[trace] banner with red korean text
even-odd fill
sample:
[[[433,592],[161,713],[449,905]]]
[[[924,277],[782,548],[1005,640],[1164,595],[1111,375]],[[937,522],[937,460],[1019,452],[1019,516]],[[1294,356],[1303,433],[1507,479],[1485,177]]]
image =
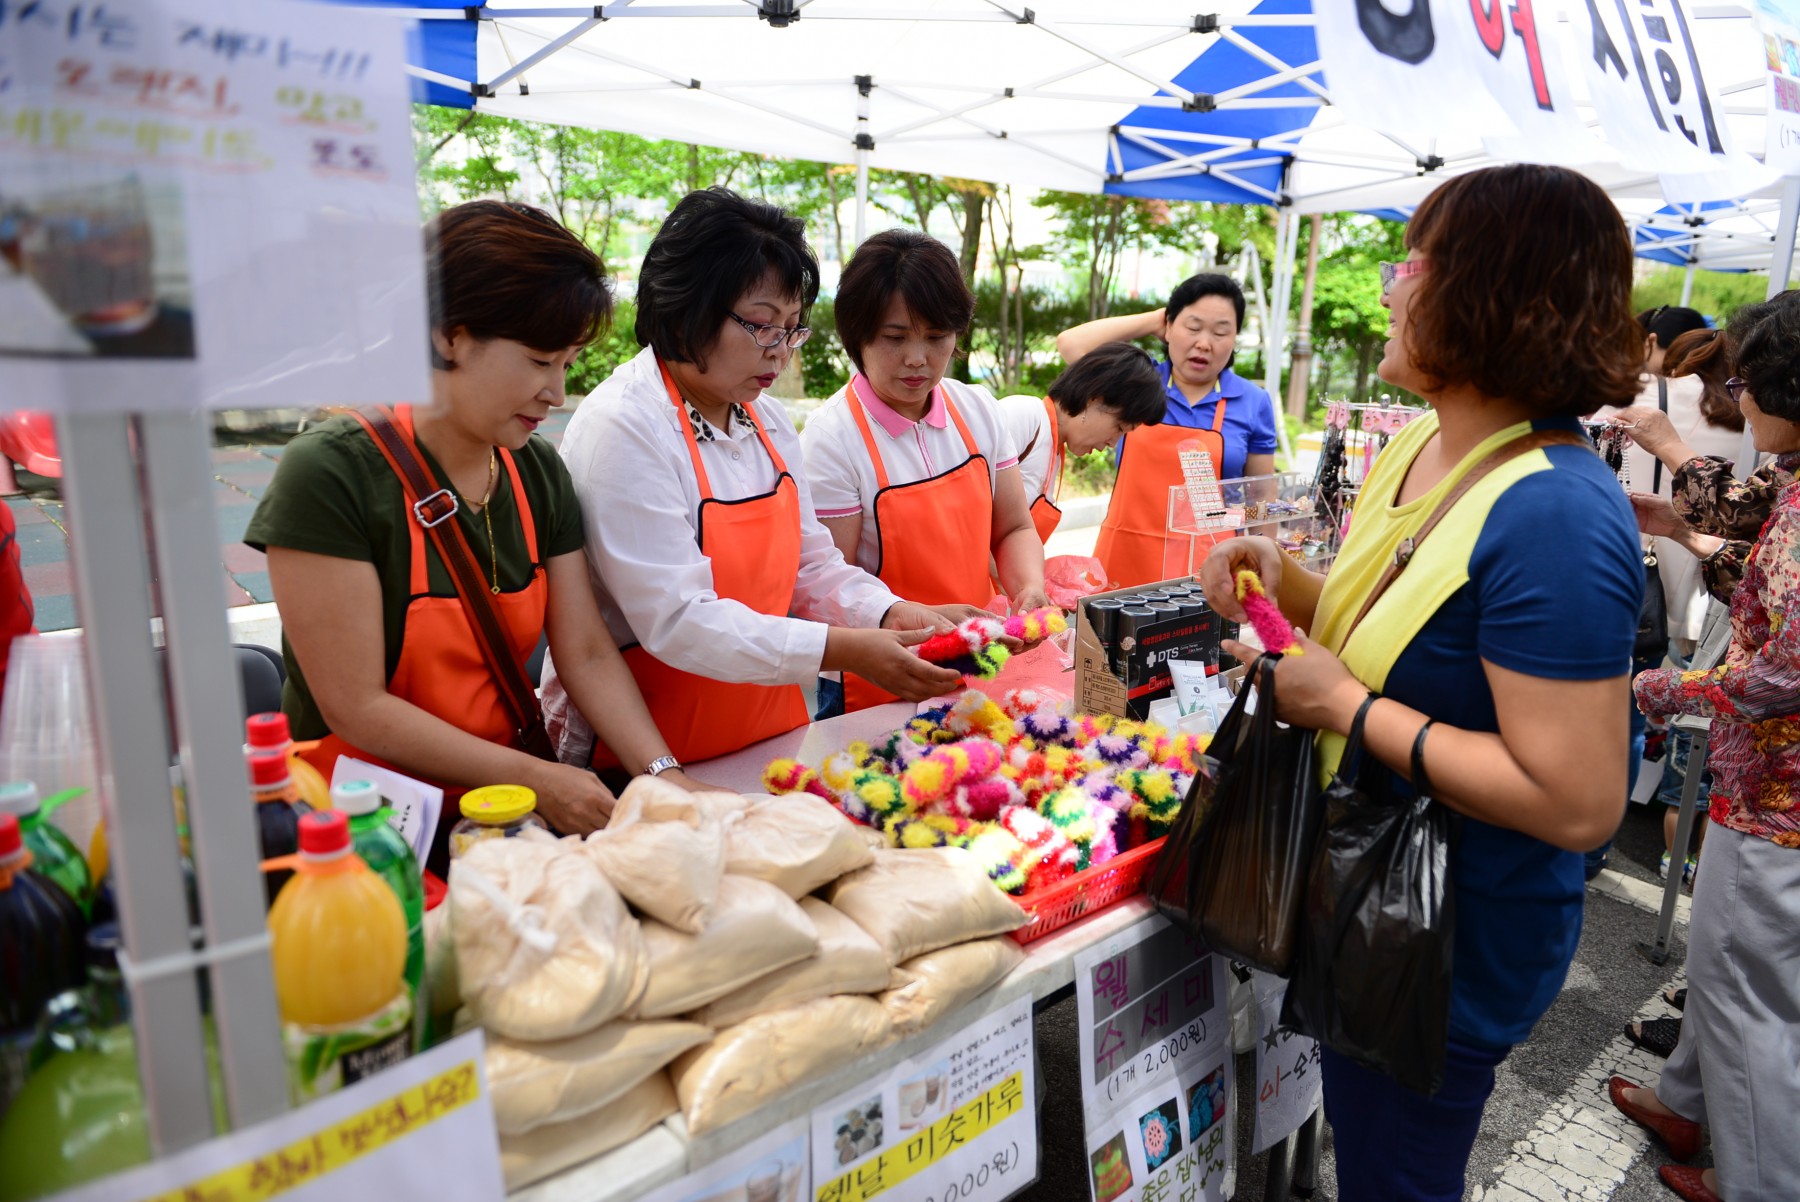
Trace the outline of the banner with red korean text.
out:
[[[1488,154],[1511,160],[1571,164],[1591,162],[1606,156],[1577,113],[1567,87],[1554,7],[1542,12],[1529,0],[1387,0],[1320,0],[1313,5],[1320,56],[1332,102],[1347,120],[1396,137],[1422,155],[1443,134],[1472,134],[1481,138]]]
[[[234,0],[10,0],[0,4],[0,407],[63,412],[275,407],[419,400],[429,396],[424,269],[405,55],[406,21],[379,10],[265,0],[251,5]]]
[[[1159,915],[1152,915],[1113,938],[1076,954],[1075,976],[1088,1182],[1093,1202],[1220,1202],[1233,1196],[1235,1184],[1235,1100],[1224,962]]]

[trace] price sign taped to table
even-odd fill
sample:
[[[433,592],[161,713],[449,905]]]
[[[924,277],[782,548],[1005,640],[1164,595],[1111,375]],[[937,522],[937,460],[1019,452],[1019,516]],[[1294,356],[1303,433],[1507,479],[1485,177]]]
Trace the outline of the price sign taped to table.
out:
[[[279,1197],[285,1202],[340,1202],[344,1199],[422,1197],[501,1198],[504,1194],[495,1122],[485,1080],[482,1036],[477,1030],[279,1118],[58,1196],[52,1202],[261,1202]]]
[[[999,1202],[1036,1180],[1038,1159],[1031,998],[1022,996],[924,1053],[815,1110],[812,1117],[813,1202],[973,1202]]]
[[[1094,1202],[1221,1202],[1235,1190],[1235,1119],[1223,961],[1159,915],[1153,915],[1112,939],[1076,955],[1075,972],[1089,1184]]]
[[[1318,1105],[1323,1092],[1319,1045],[1312,1039],[1281,1028],[1278,1020],[1287,985],[1284,979],[1256,970],[1253,975],[1253,991],[1258,1011],[1257,1090],[1253,1151],[1259,1154],[1300,1128]]]

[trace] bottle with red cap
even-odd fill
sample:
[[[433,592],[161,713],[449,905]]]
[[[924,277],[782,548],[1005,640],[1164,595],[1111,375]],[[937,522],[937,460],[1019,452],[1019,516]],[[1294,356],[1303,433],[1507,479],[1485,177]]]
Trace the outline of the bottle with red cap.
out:
[[[291,773],[289,757],[281,751],[252,751],[247,754],[250,783],[256,808],[261,854],[264,861],[293,855],[298,849],[299,819],[309,811],[300,798]],[[281,888],[290,879],[291,871],[265,873],[265,887],[269,904],[273,904]]]
[[[246,752],[278,751],[289,759],[290,772],[300,799],[313,810],[322,811],[331,808],[329,786],[322,774],[301,756],[292,737],[288,717],[280,711],[251,715],[246,721]]]
[[[4,1111],[24,1083],[39,1015],[48,999],[83,984],[85,922],[76,904],[64,889],[36,872],[16,815],[0,812],[0,1113]]]
[[[271,955],[290,1068],[290,1083],[297,1102],[339,1089],[409,1056],[413,1045],[411,990],[406,985],[407,931],[402,905],[391,888],[353,851],[349,820],[342,812],[305,814],[299,821],[299,852],[280,865],[295,869],[270,910]]]

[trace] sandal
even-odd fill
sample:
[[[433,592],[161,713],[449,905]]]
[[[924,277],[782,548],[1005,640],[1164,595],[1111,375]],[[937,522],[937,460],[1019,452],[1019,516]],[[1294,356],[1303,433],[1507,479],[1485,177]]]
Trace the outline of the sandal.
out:
[[[1663,992],[1662,997],[1670,1006],[1679,1011],[1684,1011],[1688,993],[1687,986],[1677,989],[1668,989]]]
[[[1658,1018],[1644,1021],[1630,1023],[1625,1026],[1625,1034],[1631,1042],[1659,1057],[1668,1058],[1674,1051],[1680,1037],[1682,1022],[1681,1018]]]

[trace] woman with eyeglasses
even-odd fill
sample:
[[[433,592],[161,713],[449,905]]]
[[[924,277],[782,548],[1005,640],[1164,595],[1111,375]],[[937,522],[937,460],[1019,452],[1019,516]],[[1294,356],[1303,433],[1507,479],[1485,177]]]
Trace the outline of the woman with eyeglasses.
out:
[[[925,234],[895,228],[866,239],[844,270],[834,305],[838,333],[858,372],[809,421],[803,437],[809,476],[822,520],[846,557],[904,596],[956,615],[961,607],[983,607],[992,597],[990,558],[1005,596],[1015,612],[1045,606],[1043,549],[1020,477],[1019,452],[996,399],[984,388],[944,379],[959,339],[972,323],[975,304],[953,251]],[[852,711],[892,699],[891,690],[866,674],[846,675],[843,704]],[[838,700],[822,685],[821,713],[830,713]]]
[[[818,291],[818,267],[800,221],[775,206],[714,188],[690,193],[672,210],[647,251],[638,281],[636,336],[645,349],[613,373],[577,410],[560,445],[583,510],[591,580],[607,624],[672,752],[669,767],[722,755],[805,724],[810,716],[799,685],[826,670],[854,671],[906,699],[922,700],[958,686],[959,674],[924,661],[908,649],[948,623],[935,613],[902,600],[872,576],[847,563],[816,518],[796,432],[784,408],[765,393],[810,332],[804,318]],[[546,665],[544,696],[548,727],[564,760],[611,768],[611,755],[590,733],[600,716],[579,713],[553,661]]]

